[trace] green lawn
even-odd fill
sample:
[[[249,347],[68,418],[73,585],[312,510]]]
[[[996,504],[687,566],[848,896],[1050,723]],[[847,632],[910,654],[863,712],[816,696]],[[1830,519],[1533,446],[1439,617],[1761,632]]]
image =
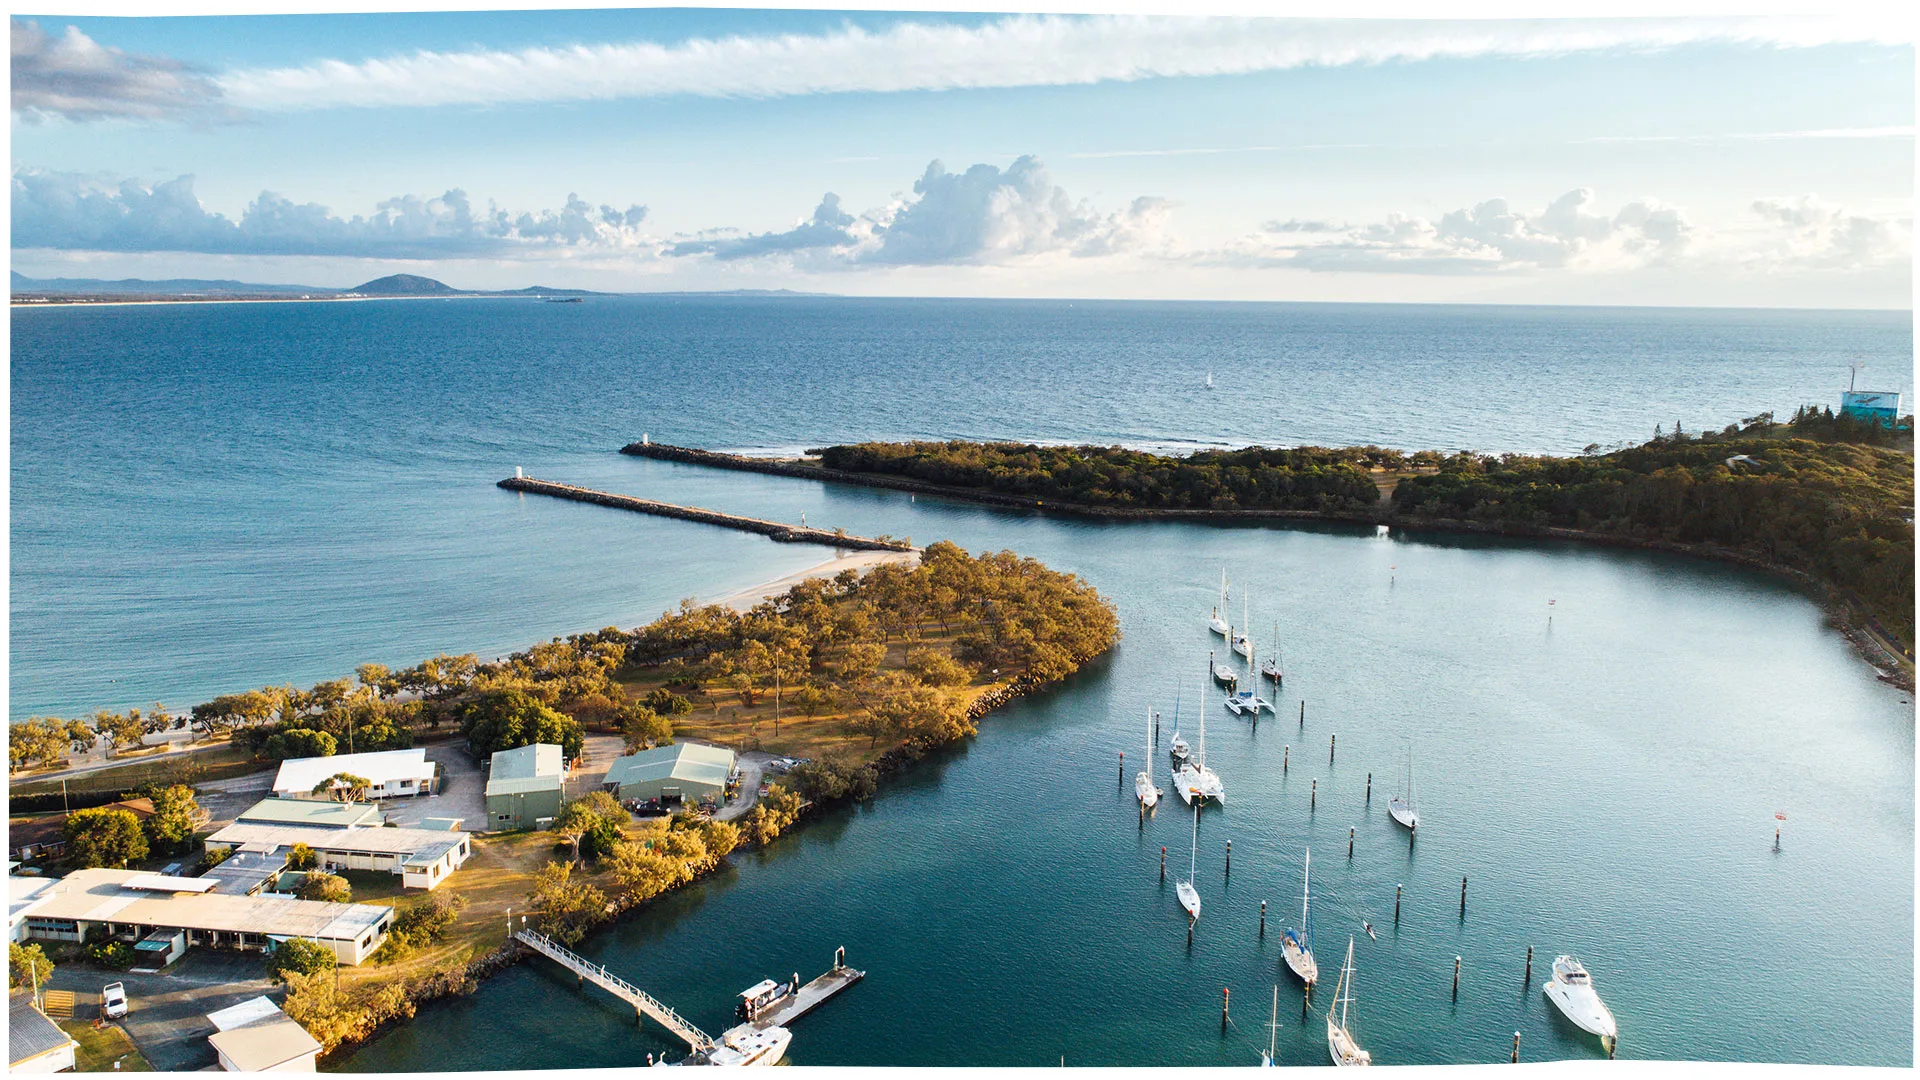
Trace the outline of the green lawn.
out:
[[[122,1028],[110,1023],[103,1028],[95,1028],[91,1021],[72,1020],[60,1022],[58,1026],[76,1040],[76,1072],[113,1072],[117,1063],[119,1072],[153,1071],[151,1065],[135,1047]]]

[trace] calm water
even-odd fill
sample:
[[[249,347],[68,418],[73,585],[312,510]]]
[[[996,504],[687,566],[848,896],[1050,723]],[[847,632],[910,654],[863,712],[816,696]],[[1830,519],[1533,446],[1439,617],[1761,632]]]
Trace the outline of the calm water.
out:
[[[1126,640],[1061,691],[997,714],[966,748],[591,940],[584,949],[711,1029],[724,1027],[734,993],[762,977],[813,976],[842,944],[869,980],[797,1026],[793,1060],[810,1064],[1239,1064],[1258,1060],[1273,983],[1282,983],[1282,1062],[1323,1062],[1324,1031],[1281,970],[1275,938],[1296,912],[1300,851],[1314,847],[1322,965],[1371,917],[1381,939],[1359,938],[1356,1031],[1380,1062],[1503,1061],[1516,1028],[1528,1059],[1598,1055],[1537,989],[1555,952],[1581,954],[1623,1025],[1622,1056],[1909,1064],[1913,1013],[1913,717],[1908,698],[1874,681],[1801,596],[1733,568],[1640,554],[1361,531],[1088,524],[627,459],[610,451],[640,434],[699,445],[764,448],[871,437],[993,436],[1171,445],[1256,441],[1557,450],[1640,437],[1654,420],[1709,426],[1832,396],[1846,357],[1861,352],[1879,372],[1910,370],[1908,315],[703,299],[550,305],[474,302],[16,312],[13,329],[12,714],[63,713],[334,676],[367,659],[405,664],[439,649],[498,653],[559,632],[644,619],[684,594],[714,595],[815,562],[824,554],[692,525],[501,493],[490,484],[518,464],[534,474],[760,515],[1020,551],[1085,576],[1119,604]],[[1253,730],[1212,703],[1206,736],[1230,804],[1203,817],[1198,863],[1205,913],[1190,948],[1157,852],[1184,868],[1191,820],[1171,804],[1141,828],[1130,797],[1148,705],[1170,712],[1178,688],[1188,736],[1210,638],[1203,625],[1222,565],[1252,588],[1255,630],[1279,621],[1290,672],[1280,715]],[[616,1066],[676,1047],[614,1002],[528,963],[361,1051],[350,1069]],[[1423,831],[1411,850],[1383,813],[1409,739],[1418,753]],[[1233,989],[1235,1030],[1219,1034],[1220,988]],[[1771,850],[1774,811],[1789,813],[1783,851]],[[1459,1000],[1448,995],[1453,955],[1465,958]],[[1527,945],[1537,946],[1534,986],[1520,985]],[[1407,886],[1402,923],[1391,922],[1394,883]],[[1256,937],[1260,899],[1271,900],[1268,941]],[[1197,391],[1211,357],[1220,392]]]

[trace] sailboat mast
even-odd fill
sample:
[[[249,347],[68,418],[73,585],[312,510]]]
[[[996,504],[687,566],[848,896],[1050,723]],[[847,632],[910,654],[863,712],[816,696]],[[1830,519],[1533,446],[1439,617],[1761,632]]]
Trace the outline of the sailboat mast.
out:
[[[1302,934],[1307,933],[1307,922],[1309,917],[1310,895],[1310,847],[1306,852],[1303,876],[1303,893]]]
[[[1197,800],[1194,805],[1193,836],[1190,852],[1190,864],[1189,883],[1193,882],[1197,876],[1197,826],[1199,815],[1199,803]]]
[[[1198,755],[1197,759],[1198,767],[1203,771],[1206,767],[1205,715],[1206,714],[1205,701],[1206,685],[1211,673],[1203,679],[1199,715]]]
[[[1273,1012],[1270,1024],[1270,1044],[1268,1058],[1270,1063],[1274,1058],[1277,1046],[1277,1015],[1278,985],[1276,984],[1273,991]]]

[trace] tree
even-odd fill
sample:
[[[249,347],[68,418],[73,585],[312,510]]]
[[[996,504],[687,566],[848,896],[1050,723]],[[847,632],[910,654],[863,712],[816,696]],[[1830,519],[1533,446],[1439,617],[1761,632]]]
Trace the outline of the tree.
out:
[[[667,716],[685,715],[692,712],[693,704],[688,698],[662,688],[657,688],[647,696],[644,703],[647,707],[660,714]]]
[[[74,811],[66,820],[64,829],[67,840],[67,856],[75,865],[83,868],[120,867],[146,858],[149,852],[148,842],[137,817],[125,808],[95,807]]]
[[[308,871],[298,890],[299,899],[340,903],[351,902],[351,887],[345,879],[335,874],[315,871]]]
[[[566,945],[576,944],[591,926],[604,918],[608,904],[605,894],[591,884],[573,879],[571,864],[550,863],[537,872],[531,898],[534,906],[540,913],[541,929],[549,936]]]
[[[9,744],[10,768],[17,769],[31,764],[45,765],[59,759],[68,747],[68,741],[65,722],[54,718],[31,718],[10,726]]]
[[[46,956],[39,944],[25,945],[15,942],[9,942],[9,985],[14,988],[38,986],[44,987],[54,971],[54,964]]]
[[[673,734],[673,724],[669,718],[646,706],[632,705],[620,710],[623,721],[622,728],[626,749],[629,753],[670,741]]]
[[[190,843],[194,830],[200,822],[201,809],[197,803],[193,788],[183,784],[176,784],[155,789],[150,796],[156,812],[143,823],[150,844],[156,849],[169,853],[181,850]]]
[[[290,850],[287,865],[289,869],[299,871],[313,869],[318,863],[318,856],[311,847],[303,842],[296,842]]]
[[[600,820],[598,815],[576,800],[564,806],[550,828],[550,832],[560,840],[571,845],[573,863],[579,863],[581,842],[584,837]]]
[[[566,758],[578,758],[584,751],[584,732],[576,720],[556,711],[522,690],[506,689],[485,692],[465,704],[461,711],[462,730],[475,756],[486,757],[497,751],[541,743],[560,745]]]
[[[951,687],[964,685],[972,680],[973,672],[942,650],[929,647],[909,650],[906,661],[907,669],[929,686],[942,687]]]
[[[808,684],[789,696],[789,699],[810,721],[835,705],[836,699],[832,693],[820,687]]]
[[[363,799],[372,782],[367,778],[346,772],[340,772],[332,775],[316,784],[311,790],[310,794],[327,794],[332,801],[353,802]]]
[[[289,976],[313,976],[333,972],[338,961],[332,949],[314,940],[303,938],[290,938],[281,942],[267,955],[265,973],[270,980],[277,983],[290,981]]]
[[[98,739],[98,734],[83,720],[76,719],[65,722],[65,734],[67,741],[75,753],[84,753],[91,749]]]
[[[296,728],[272,733],[265,741],[263,750],[264,756],[271,760],[279,760],[334,756],[338,749],[338,741],[331,733],[312,729]]]

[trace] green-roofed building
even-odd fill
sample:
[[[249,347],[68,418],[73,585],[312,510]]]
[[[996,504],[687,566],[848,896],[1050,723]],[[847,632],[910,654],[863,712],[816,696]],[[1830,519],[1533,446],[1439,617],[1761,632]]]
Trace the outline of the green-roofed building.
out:
[[[733,750],[691,743],[680,743],[644,751],[618,759],[612,764],[605,778],[606,789],[623,801],[660,799],[664,803],[697,803],[706,798],[720,800],[735,763]]]
[[[495,752],[491,757],[485,797],[489,830],[501,831],[537,827],[545,819],[557,817],[562,806],[567,772],[562,747],[551,744],[535,744],[519,748]]]

